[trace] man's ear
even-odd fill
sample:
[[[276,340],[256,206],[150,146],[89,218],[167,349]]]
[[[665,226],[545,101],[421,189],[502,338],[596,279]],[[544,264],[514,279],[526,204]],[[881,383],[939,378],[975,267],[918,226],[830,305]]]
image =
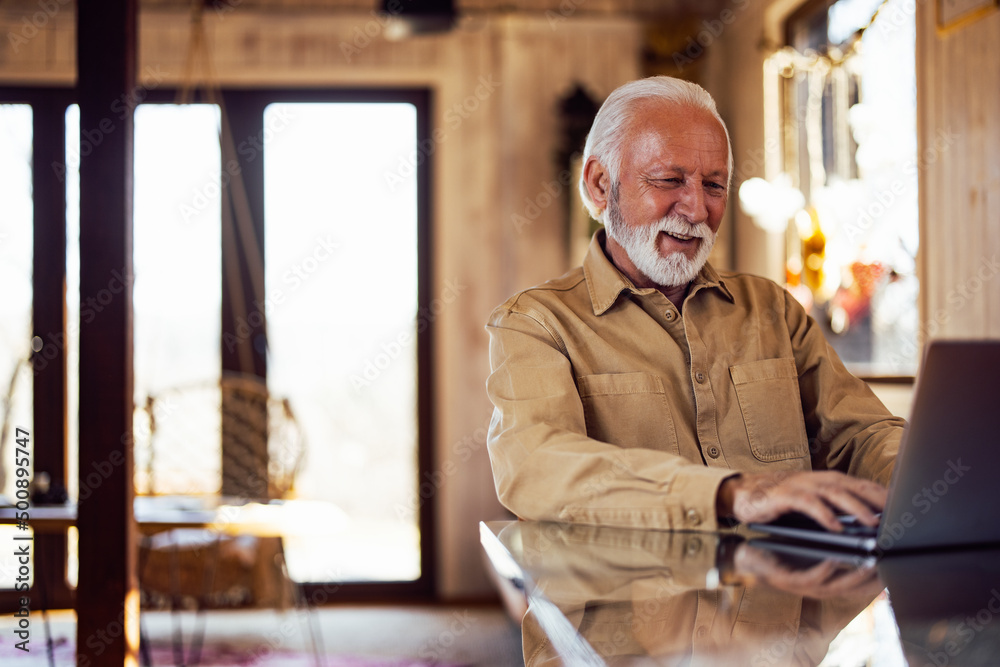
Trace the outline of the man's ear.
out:
[[[584,166],[584,182],[591,198],[597,208],[602,211],[607,208],[608,200],[610,196],[610,177],[607,171],[601,162],[595,156],[590,156]]]

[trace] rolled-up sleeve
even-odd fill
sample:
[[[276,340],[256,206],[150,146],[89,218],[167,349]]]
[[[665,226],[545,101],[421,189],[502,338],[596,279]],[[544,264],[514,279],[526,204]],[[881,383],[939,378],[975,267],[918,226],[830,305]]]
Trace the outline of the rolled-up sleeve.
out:
[[[489,322],[491,372],[486,386],[494,407],[487,443],[499,500],[519,518],[647,528],[713,530],[718,528],[715,512],[716,493],[721,482],[735,471],[710,467],[666,451],[642,447],[623,447],[588,437],[587,419],[570,358],[558,331],[546,322],[545,313],[507,303],[494,311]]]

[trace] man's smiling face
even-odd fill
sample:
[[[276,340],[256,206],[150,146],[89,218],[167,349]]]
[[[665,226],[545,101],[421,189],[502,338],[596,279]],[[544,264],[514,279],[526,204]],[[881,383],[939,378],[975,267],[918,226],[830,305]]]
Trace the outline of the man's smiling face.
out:
[[[722,125],[707,111],[693,107],[650,101],[637,107],[624,138],[618,184],[610,186],[605,221],[608,231],[608,251],[614,257],[623,251],[632,266],[619,267],[631,274],[634,267],[652,285],[671,286],[686,284],[692,280],[707,259],[723,216],[728,198],[728,144]]]

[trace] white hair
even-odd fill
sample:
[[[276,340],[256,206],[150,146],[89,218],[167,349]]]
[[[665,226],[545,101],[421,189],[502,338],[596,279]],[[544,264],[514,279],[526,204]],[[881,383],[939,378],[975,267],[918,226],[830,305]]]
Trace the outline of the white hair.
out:
[[[608,173],[612,185],[619,182],[623,142],[634,107],[647,99],[682,106],[688,106],[706,110],[721,124],[726,136],[728,151],[727,166],[731,183],[733,168],[733,154],[728,129],[718,112],[715,102],[709,93],[697,84],[667,76],[655,76],[626,83],[612,92],[602,105],[595,118],[585,145],[582,163],[584,167],[591,156],[599,160]],[[579,188],[583,201],[591,215],[598,220],[602,219],[602,212],[593,201],[587,189],[583,170],[581,170]]]

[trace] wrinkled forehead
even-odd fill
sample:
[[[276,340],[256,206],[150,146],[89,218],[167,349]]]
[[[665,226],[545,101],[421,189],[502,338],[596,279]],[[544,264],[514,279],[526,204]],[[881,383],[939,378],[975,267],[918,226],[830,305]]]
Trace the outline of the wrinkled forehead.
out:
[[[725,130],[720,121],[707,110],[698,107],[658,102],[644,102],[636,105],[626,125],[621,148],[622,165],[652,165],[659,162],[663,166],[674,163],[678,166],[704,171],[728,173],[729,146]]]

